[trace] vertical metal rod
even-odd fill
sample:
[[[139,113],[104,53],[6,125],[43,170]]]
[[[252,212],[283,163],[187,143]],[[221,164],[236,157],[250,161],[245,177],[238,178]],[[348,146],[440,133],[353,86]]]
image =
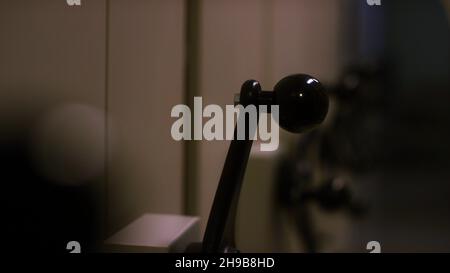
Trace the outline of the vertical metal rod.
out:
[[[239,198],[242,184],[253,141],[252,137],[255,132],[249,132],[249,116],[243,115],[238,118],[245,118],[245,127],[246,135],[244,140],[237,140],[237,134],[238,126],[235,127],[234,138],[231,142],[214,200],[208,222],[204,237],[202,251],[206,253],[214,253],[226,251],[226,248],[235,248],[235,221]]]

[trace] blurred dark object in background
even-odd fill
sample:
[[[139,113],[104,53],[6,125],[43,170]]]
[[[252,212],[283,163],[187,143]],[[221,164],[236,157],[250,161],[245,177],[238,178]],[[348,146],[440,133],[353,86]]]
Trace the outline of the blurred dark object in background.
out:
[[[448,141],[450,137],[450,108],[447,104],[450,100],[450,27],[442,1],[393,1],[386,5],[386,57],[389,61],[390,69],[390,76],[389,89],[391,93],[389,100],[389,118],[386,124],[386,141],[384,149],[386,153],[384,168],[401,169],[410,170],[420,168],[427,170],[448,167],[450,148]]]
[[[332,177],[351,178],[353,190],[361,199],[370,204],[370,211],[363,221],[353,221],[347,232],[351,238],[345,248],[350,251],[357,249],[364,250],[364,242],[375,240],[380,242],[383,252],[448,252],[450,248],[450,222],[448,216],[450,212],[450,160],[450,106],[450,56],[449,23],[442,1],[398,1],[386,1],[376,10],[363,3],[356,5],[355,50],[354,58],[359,62],[382,63],[382,70],[370,69],[363,72],[358,68],[351,68],[344,73],[334,91],[337,104],[335,118],[329,128],[323,128],[302,139],[296,154],[297,166],[291,166],[296,181],[303,185],[295,188],[304,191]],[[298,229],[306,236],[312,237],[305,221],[312,222],[310,214],[302,222],[304,226]],[[285,165],[280,172],[289,181]],[[368,84],[360,87],[358,77]],[[319,241],[316,237],[312,242],[317,246]],[[375,76],[373,82],[367,75]],[[322,156],[311,157],[311,153]],[[337,91],[342,89],[353,92]],[[316,161],[305,160],[309,157]],[[306,208],[302,208],[304,216]],[[322,166],[319,172],[317,166]]]
[[[346,211],[352,217],[363,217],[367,211],[367,205],[356,197],[352,189],[353,178],[355,172],[373,169],[380,156],[377,152],[382,143],[380,142],[383,130],[383,110],[386,106],[384,91],[385,76],[383,67],[379,65],[354,65],[344,71],[337,84],[328,88],[334,107],[326,125],[301,137],[294,152],[286,156],[280,163],[276,178],[278,194],[278,200],[282,207],[290,212],[295,221],[299,233],[308,252],[316,252],[321,250],[320,240],[313,215],[308,205],[309,201],[316,202],[324,212]]]
[[[64,123],[73,128],[77,122],[62,111],[53,111],[48,115],[32,115],[28,118],[17,120],[9,120],[7,125],[1,123],[0,130],[1,135],[0,146],[0,172],[2,184],[0,207],[2,218],[1,224],[2,244],[2,250],[9,252],[49,252],[68,253],[66,246],[71,241],[76,241],[80,243],[82,252],[88,252],[96,250],[99,233],[98,208],[96,198],[95,180],[103,178],[97,174],[93,177],[84,177],[79,175],[73,170],[78,170],[78,174],[82,172],[83,160],[91,163],[89,158],[83,158],[74,153],[74,149],[82,149],[68,138],[60,137],[65,134],[70,135],[79,142],[89,143],[88,132],[79,127],[80,131],[68,130]],[[36,135],[36,131],[40,131],[44,127],[54,127],[54,131],[47,131],[46,140],[36,141],[41,137]],[[62,176],[52,176],[48,170],[64,174],[66,179]],[[83,114],[79,111],[75,114],[79,119]],[[62,118],[56,123],[54,117]],[[47,165],[47,170],[42,169],[43,164]],[[42,153],[37,156],[36,149]],[[81,178],[76,181],[70,178]],[[85,139],[77,138],[84,135]]]
[[[334,99],[335,103],[335,115],[328,128],[325,127],[321,146],[319,151],[324,164],[332,168],[344,168],[349,169],[353,172],[373,169],[376,164],[380,164],[381,157],[380,148],[382,145],[385,121],[386,119],[385,112],[388,102],[388,94],[386,86],[386,66],[382,64],[368,64],[364,65],[354,65],[344,70],[337,84],[329,87],[330,92]]]
[[[357,180],[365,182],[360,184],[359,193],[372,204],[371,215],[366,221],[353,225],[351,230],[353,245],[360,245],[362,241],[376,240],[381,242],[383,252],[448,252],[450,248],[450,172],[450,144],[450,108],[448,104],[450,100],[450,27],[443,1],[397,0],[398,1],[383,1],[384,41],[383,57],[388,68],[387,90],[388,94],[382,145],[378,148],[381,152],[381,159],[379,168],[371,170],[371,174],[361,175]],[[366,29],[369,33],[378,26],[374,24]]]

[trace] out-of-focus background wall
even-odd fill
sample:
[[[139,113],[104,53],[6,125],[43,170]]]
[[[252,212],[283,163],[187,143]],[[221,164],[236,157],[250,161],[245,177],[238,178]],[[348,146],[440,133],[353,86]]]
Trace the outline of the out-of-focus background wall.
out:
[[[85,178],[95,185],[96,200],[101,207],[98,213],[104,234],[109,234],[146,212],[172,213],[179,214],[183,212],[182,201],[183,166],[182,157],[183,143],[175,142],[170,135],[171,118],[170,113],[172,106],[183,102],[184,40],[184,1],[82,1],[82,6],[70,6],[64,1],[2,1],[0,3],[0,85],[1,95],[0,110],[2,147],[11,146],[9,140],[24,136],[23,146],[32,150],[34,146],[40,146],[44,151],[44,158],[30,159],[32,165],[44,161],[53,168],[62,170],[70,175],[74,172],[84,173],[85,169],[76,167],[96,156],[99,165],[93,174]],[[43,143],[32,143],[34,127],[45,126],[46,115],[54,116],[59,121],[50,123],[54,130],[47,133]],[[20,193],[31,191],[26,181],[16,181],[5,174],[5,183],[20,184]],[[21,194],[15,202],[28,202],[27,197]],[[43,178],[52,180],[47,174]],[[65,110],[69,106],[69,115]],[[84,121],[82,114],[86,112]]]
[[[311,210],[322,251],[366,251],[365,244],[371,240],[379,240],[387,251],[448,251],[450,247],[449,197],[448,172],[449,136],[447,103],[449,95],[449,21],[442,1],[381,1],[381,6],[369,6],[366,1],[298,0],[193,1],[173,0],[81,0],[81,6],[69,6],[65,0],[30,1],[24,0],[0,0],[0,145],[2,149],[1,167],[5,185],[5,222],[15,222],[22,232],[33,228],[35,221],[17,222],[21,215],[32,211],[33,219],[55,219],[86,205],[85,211],[95,211],[94,215],[80,215],[79,227],[87,220],[104,238],[145,212],[198,215],[204,231],[229,144],[225,141],[178,142],[171,138],[170,129],[175,119],[170,117],[171,108],[177,104],[192,104],[194,94],[203,97],[203,104],[230,105],[246,79],[258,79],[265,90],[271,90],[278,80],[289,74],[304,73],[313,75],[330,88],[338,84],[348,66],[375,63],[384,69],[386,88],[377,91],[388,103],[374,111],[386,114],[382,121],[361,120],[367,127],[384,129],[381,135],[365,135],[368,141],[373,136],[381,139],[376,148],[380,163],[372,164],[362,173],[352,173],[356,191],[370,206],[366,216],[357,222],[342,212],[326,213],[313,206]],[[280,209],[276,200],[278,164],[283,156],[295,150],[300,137],[282,131],[279,150],[268,153],[252,151],[242,191],[237,220],[237,244],[244,252],[307,251],[291,215]],[[43,220],[39,237],[51,234]],[[56,228],[63,239],[66,225]],[[84,190],[71,196],[72,187]],[[331,112],[343,110],[332,103]],[[84,193],[85,188],[94,193],[94,198]],[[40,206],[42,199],[48,199],[46,205]]]

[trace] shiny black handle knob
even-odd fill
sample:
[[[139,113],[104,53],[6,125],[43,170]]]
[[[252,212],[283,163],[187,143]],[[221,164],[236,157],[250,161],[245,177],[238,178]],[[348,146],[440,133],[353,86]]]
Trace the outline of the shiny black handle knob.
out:
[[[274,88],[274,104],[279,104],[279,125],[284,129],[294,133],[299,133],[312,128],[320,124],[325,118],[327,114],[329,104],[328,97],[321,83],[313,77],[305,74],[296,74],[285,77],[276,84]]]
[[[328,97],[322,84],[312,76],[304,74],[294,74],[281,79],[275,86],[273,92],[269,91],[262,91],[259,82],[255,80],[249,80],[244,83],[240,94],[235,102],[246,106],[251,104],[256,105],[279,105],[279,125],[284,129],[293,133],[301,133],[318,125],[323,122],[327,114],[329,104]]]

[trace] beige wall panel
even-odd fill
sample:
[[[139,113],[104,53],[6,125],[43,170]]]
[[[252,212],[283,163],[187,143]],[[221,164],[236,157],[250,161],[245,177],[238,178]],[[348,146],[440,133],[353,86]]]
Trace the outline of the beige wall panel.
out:
[[[223,107],[227,104],[233,104],[233,94],[239,93],[242,83],[249,78],[261,79],[265,62],[262,50],[264,38],[264,30],[262,29],[263,11],[262,1],[236,1],[216,0],[214,1],[203,1],[202,11],[201,44],[201,67],[200,71],[201,83],[201,94],[203,98],[203,104],[217,104]],[[229,143],[228,141],[202,141],[199,147],[199,175],[198,186],[200,194],[199,206],[202,228],[205,228],[207,220],[225,159]]]
[[[37,1],[15,0],[0,0],[0,7],[0,114],[0,118],[11,120],[12,115],[17,116],[26,115],[29,111],[38,110],[47,105],[72,102],[87,104],[104,109],[105,81],[105,1],[88,1],[81,7],[69,7],[65,1],[55,0]]]
[[[273,28],[274,47],[273,56],[273,71],[275,82],[284,76],[295,73],[307,73],[315,76],[323,82],[331,82],[337,78],[339,70],[342,51],[340,44],[340,33],[339,25],[341,21],[340,14],[340,1],[330,0],[283,0],[279,1],[274,1]]]
[[[172,106],[183,102],[183,61],[184,39],[183,33],[184,13],[184,1],[111,0],[109,19],[110,23],[109,52],[109,112],[111,119],[110,133],[111,137],[111,164],[109,170],[108,198],[110,223],[112,227],[122,226],[145,212],[166,213],[182,213],[182,143],[173,141],[170,131],[173,120],[170,116]]]

